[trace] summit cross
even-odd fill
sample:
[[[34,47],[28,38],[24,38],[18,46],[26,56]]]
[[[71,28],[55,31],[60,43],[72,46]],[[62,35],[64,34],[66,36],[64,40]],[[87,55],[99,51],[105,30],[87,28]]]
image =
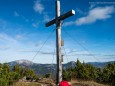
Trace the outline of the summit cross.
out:
[[[75,15],[75,11],[73,10],[70,11],[62,15],[60,15],[60,0],[56,0],[56,18],[52,20],[45,24],[47,25],[44,26],[48,27],[54,24],[56,24],[56,51],[57,63],[57,67],[56,80],[56,85],[58,85],[61,80],[62,82],[62,60],[61,47],[61,21],[73,15]]]

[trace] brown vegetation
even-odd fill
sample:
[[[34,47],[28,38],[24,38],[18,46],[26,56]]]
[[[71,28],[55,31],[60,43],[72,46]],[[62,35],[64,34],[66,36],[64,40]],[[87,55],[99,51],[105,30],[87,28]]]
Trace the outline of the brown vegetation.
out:
[[[72,86],[110,86],[108,85],[101,84],[91,81],[81,81],[79,82],[72,82]]]

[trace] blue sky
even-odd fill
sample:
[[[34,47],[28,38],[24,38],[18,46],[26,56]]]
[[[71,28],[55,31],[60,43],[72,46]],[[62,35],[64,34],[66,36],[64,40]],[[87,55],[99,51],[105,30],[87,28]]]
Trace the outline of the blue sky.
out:
[[[0,61],[1,63],[6,62],[8,62],[16,60],[25,59],[38,63],[52,63],[52,59],[54,64],[56,61],[56,57],[54,54],[54,61],[52,53],[54,53],[55,49],[55,31],[52,31],[55,29],[55,25],[46,28],[44,24],[55,17],[55,0],[0,0]],[[76,13],[75,15],[69,18],[64,20],[62,26],[62,39],[64,39],[64,45],[62,48],[62,52],[64,55],[64,63],[71,61],[76,61],[78,58],[80,61],[91,62],[98,62],[111,61],[115,60],[115,7],[115,0],[60,0],[61,2],[61,14],[63,14],[67,12],[72,9],[74,9]],[[42,46],[41,52],[35,56],[37,52]],[[48,38],[47,42],[45,44],[42,48],[43,42]],[[50,35],[49,39],[48,37]]]

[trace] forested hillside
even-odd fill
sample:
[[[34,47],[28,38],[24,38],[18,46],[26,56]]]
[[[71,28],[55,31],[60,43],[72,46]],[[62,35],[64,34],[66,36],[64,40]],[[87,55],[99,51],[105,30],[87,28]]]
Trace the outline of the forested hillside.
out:
[[[97,82],[99,83],[110,84],[114,84],[111,86],[115,86],[115,61],[114,63],[112,62],[113,63],[108,63],[103,69],[98,67],[96,67],[91,64],[82,63],[78,60],[77,59],[76,66],[74,67],[72,67],[65,70],[63,70],[63,77],[67,78],[69,80],[75,79],[88,81],[92,81],[92,80]]]
[[[13,84],[13,83],[17,82],[21,79],[25,77],[26,79],[32,81],[33,80],[37,80],[38,78],[38,77],[34,72],[34,71],[30,69],[20,67],[17,63],[13,68],[12,70],[7,63],[3,63],[5,64],[0,64],[0,86],[12,86]]]

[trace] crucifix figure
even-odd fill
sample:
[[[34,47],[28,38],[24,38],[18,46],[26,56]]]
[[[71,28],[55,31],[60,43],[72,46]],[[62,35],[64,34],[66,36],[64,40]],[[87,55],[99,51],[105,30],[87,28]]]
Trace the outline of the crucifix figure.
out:
[[[75,11],[73,10],[70,11],[62,15],[60,15],[60,0],[56,0],[56,18],[52,20],[47,23],[46,22],[46,27],[48,27],[54,24],[56,24],[56,49],[57,63],[57,67],[56,80],[56,86],[61,80],[62,82],[62,60],[61,47],[61,21],[73,15],[75,15]]]

